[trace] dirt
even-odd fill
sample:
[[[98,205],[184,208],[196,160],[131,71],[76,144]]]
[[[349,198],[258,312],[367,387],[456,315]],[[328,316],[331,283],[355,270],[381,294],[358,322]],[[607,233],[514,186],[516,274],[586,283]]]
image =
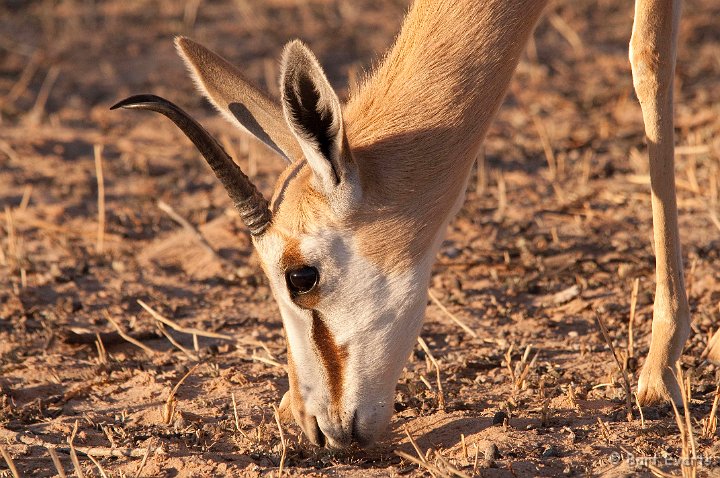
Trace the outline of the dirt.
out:
[[[109,110],[110,105],[130,94],[149,92],[165,96],[186,108],[219,137],[267,195],[283,162],[224,122],[196,92],[171,44],[174,34],[189,34],[239,65],[252,81],[277,94],[278,58],[284,42],[299,36],[314,49],[341,95],[347,83],[378,60],[396,33],[407,2],[313,0],[148,2],[14,1],[0,3],[0,276],[0,442],[22,476],[56,476],[48,448],[55,448],[64,469],[71,474],[70,435],[85,476],[264,476],[291,475],[330,476],[423,476],[434,475],[525,476],[649,475],[648,464],[679,475],[682,438],[672,410],[666,406],[637,410],[627,422],[622,376],[596,323],[601,318],[634,387],[649,343],[654,285],[648,169],[641,114],[633,93],[627,50],[633,12],[625,0],[557,1],[550,7],[522,61],[469,186],[466,202],[439,253],[430,290],[444,306],[478,336],[465,332],[431,301],[422,336],[439,365],[440,395],[434,366],[420,346],[414,351],[398,384],[394,416],[387,436],[372,449],[337,452],[312,447],[293,424],[283,424],[283,443],[272,410],[286,389],[284,337],[278,311],[245,231],[223,191],[186,139],[168,122],[153,115]],[[713,404],[720,371],[699,357],[720,319],[720,229],[718,201],[720,170],[720,6],[714,0],[685,1],[675,89],[678,201],[693,330],[681,362],[692,387],[689,412],[696,443],[699,477],[720,474],[718,432],[701,433]],[[164,327],[174,346],[138,300],[181,327],[229,336],[208,337]],[[102,164],[106,218],[102,245],[98,239],[99,207],[95,144]],[[162,200],[200,232],[215,252],[211,252],[157,205]],[[628,345],[631,291],[639,283],[632,357]],[[394,451],[416,456],[410,435],[430,464],[419,466]],[[141,344],[145,350],[120,337],[111,321]],[[0,476],[12,476],[5,460],[0,460]]]

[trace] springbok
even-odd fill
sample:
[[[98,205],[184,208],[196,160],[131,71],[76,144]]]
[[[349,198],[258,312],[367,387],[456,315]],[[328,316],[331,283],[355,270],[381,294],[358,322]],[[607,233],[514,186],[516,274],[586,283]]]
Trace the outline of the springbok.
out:
[[[133,96],[113,106],[153,110],[170,118],[194,142],[224,186],[250,232],[280,310],[287,337],[289,388],[281,402],[314,444],[335,447],[372,444],[387,426],[392,413],[395,385],[419,333],[426,306],[431,267],[448,224],[463,202],[467,179],[488,127],[503,99],[520,56],[547,0],[417,0],[411,7],[392,49],[342,106],[316,58],[301,41],[292,41],[283,49],[279,103],[252,86],[234,66],[206,48],[184,37],[176,38],[177,47],[200,91],[233,123],[256,137],[290,163],[278,179],[270,204],[219,145],[196,121],[172,103],[152,95]],[[673,112],[672,99],[680,0],[637,0],[630,49],[634,86],[641,105],[648,140],[656,264],[656,289],[650,350],[639,377],[639,399],[642,404],[682,398],[671,370],[680,356],[690,329],[678,229],[674,177]]]

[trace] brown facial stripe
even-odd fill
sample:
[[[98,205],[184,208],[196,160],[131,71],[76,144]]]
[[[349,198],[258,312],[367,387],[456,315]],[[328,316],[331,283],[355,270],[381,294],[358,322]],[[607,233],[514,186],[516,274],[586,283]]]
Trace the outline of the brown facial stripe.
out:
[[[326,370],[332,407],[338,414],[341,409],[341,404],[345,369],[348,356],[347,347],[337,345],[331,332],[325,323],[321,314],[317,311],[313,310],[312,315],[313,320],[312,325],[311,334],[322,363]]]
[[[290,268],[305,266],[305,259],[300,249],[300,244],[297,238],[291,237],[285,237],[285,247],[282,254],[280,266],[284,272]]]

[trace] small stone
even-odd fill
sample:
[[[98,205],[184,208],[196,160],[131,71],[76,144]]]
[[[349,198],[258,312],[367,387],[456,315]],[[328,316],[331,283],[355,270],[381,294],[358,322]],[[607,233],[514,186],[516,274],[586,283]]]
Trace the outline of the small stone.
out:
[[[507,418],[508,420],[508,415],[503,411],[500,411],[496,412],[493,418],[492,424],[495,425],[502,425]]]
[[[709,392],[713,390],[714,387],[711,384],[707,383],[701,383],[696,386],[696,392],[700,394],[704,394]]]
[[[494,468],[496,465],[494,460],[486,460],[484,459],[480,462],[479,467],[482,469]]]
[[[60,277],[62,276],[62,272],[60,268],[57,263],[52,263],[49,269],[49,273],[51,277],[56,278]]]
[[[188,426],[188,422],[182,413],[178,413],[176,418],[173,424],[175,430],[178,431],[185,429]]]
[[[451,259],[454,259],[458,257],[462,254],[462,250],[456,247],[451,247],[444,252],[445,256]]]
[[[558,456],[558,450],[552,445],[550,445],[543,450],[542,455],[543,458],[547,458],[554,457]]]
[[[485,460],[494,460],[494,459],[499,457],[499,454],[497,446],[493,443],[489,443],[483,450],[483,452]]]

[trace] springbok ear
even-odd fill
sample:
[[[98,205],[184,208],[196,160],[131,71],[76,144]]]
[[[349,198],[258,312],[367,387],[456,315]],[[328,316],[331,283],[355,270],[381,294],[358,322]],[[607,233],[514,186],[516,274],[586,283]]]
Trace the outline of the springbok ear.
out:
[[[218,55],[199,44],[185,37],[176,37],[175,42],[178,51],[185,62],[198,88],[225,117],[245,131],[251,134],[291,162],[301,158],[302,152],[295,137],[287,127],[280,105],[247,81],[237,68]]]
[[[285,47],[282,58],[281,97],[285,118],[296,138],[321,188],[325,193],[329,193],[347,177],[349,156],[345,146],[344,129],[340,101],[332,88],[315,56],[302,42],[296,40],[291,42]]]

